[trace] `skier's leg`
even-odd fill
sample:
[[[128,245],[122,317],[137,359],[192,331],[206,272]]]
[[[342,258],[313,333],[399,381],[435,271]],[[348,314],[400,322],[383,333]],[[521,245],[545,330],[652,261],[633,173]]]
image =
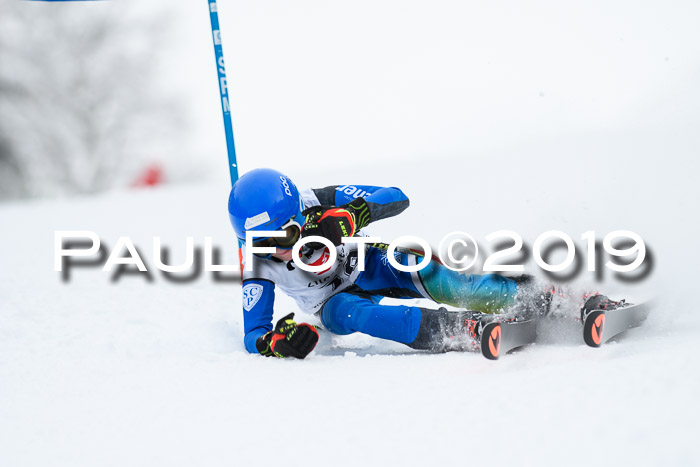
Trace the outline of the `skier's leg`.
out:
[[[400,306],[379,305],[374,297],[356,295],[356,294],[341,292],[331,297],[324,305],[320,314],[323,325],[331,332],[342,335],[357,332],[361,332],[372,336],[403,343],[409,343],[413,341],[418,333],[421,319],[421,311],[418,307],[398,305]]]
[[[436,310],[404,305],[381,305],[377,303],[377,297],[362,296],[351,293],[339,293],[330,298],[321,310],[321,321],[328,330],[337,334],[349,334],[355,332],[361,332],[372,336],[403,343],[413,348],[438,352],[450,350],[468,350],[478,348],[478,334],[480,330],[480,320],[485,316],[481,313],[469,311],[463,312],[449,312],[443,308]]]
[[[389,263],[386,257],[387,248],[371,247],[367,253],[365,264],[365,270],[356,281],[356,285],[374,295],[379,295],[397,298],[427,298],[439,303],[489,313],[507,312],[512,315],[522,317],[541,316],[551,312],[566,313],[568,304],[575,300],[576,293],[550,283],[538,281],[534,276],[524,274],[514,277],[507,277],[495,274],[475,275],[463,274],[451,270],[434,259],[421,271],[411,273],[398,270]],[[395,260],[403,265],[412,266],[424,260],[422,255],[403,249],[396,249]]]
[[[399,298],[428,298],[438,303],[490,313],[501,312],[515,304],[515,297],[531,276],[522,276],[513,279],[494,274],[480,275],[461,274],[446,267],[436,260],[431,260],[425,268],[418,272],[404,272],[393,267],[386,258],[387,249],[373,247],[367,252],[364,271],[354,284],[374,295],[389,296]],[[404,249],[397,249],[393,258],[399,263],[408,266],[412,266],[425,260],[421,255]]]
[[[477,311],[461,311],[451,312],[442,307],[436,310],[421,308],[421,318],[420,327],[415,339],[406,345],[416,349],[429,350],[436,352],[444,352],[454,350],[479,350],[479,345],[481,338],[481,333],[485,325],[494,319],[494,316]]]
[[[404,305],[382,305],[378,304],[380,297],[407,298],[426,298],[460,307],[471,307],[488,302],[504,307],[511,303],[517,290],[516,281],[499,276],[463,276],[435,262],[427,268],[429,287],[436,295],[441,294],[438,301],[425,289],[424,282],[418,274],[401,271],[391,266],[386,257],[387,249],[373,247],[367,252],[364,270],[354,284],[366,294],[344,292],[331,297],[320,311],[321,319],[325,327],[336,334],[345,334],[360,332],[406,344],[413,348],[437,351],[473,349],[477,346],[481,326],[491,318],[478,311],[466,311],[450,312],[443,308],[436,310]],[[411,265],[421,260],[420,256],[409,251],[396,251],[395,258],[400,264]],[[504,290],[509,296],[499,299],[492,296]],[[494,305],[490,311],[498,309]]]
[[[424,295],[438,302],[461,308],[476,309],[490,313],[501,312],[515,303],[515,298],[518,293],[518,280],[494,274],[479,275],[473,274],[461,274],[446,267],[436,261],[431,261],[427,267],[416,273]]]

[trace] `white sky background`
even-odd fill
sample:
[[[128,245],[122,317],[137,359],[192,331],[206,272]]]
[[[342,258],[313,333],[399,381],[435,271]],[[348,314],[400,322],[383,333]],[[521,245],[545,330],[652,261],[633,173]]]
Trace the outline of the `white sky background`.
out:
[[[534,169],[519,174],[532,177],[553,160],[567,164],[577,158],[570,147],[550,151],[529,147],[558,141],[578,146],[581,141],[601,141],[608,137],[648,147],[646,138],[666,141],[663,152],[633,149],[603,156],[596,150],[586,159],[625,162],[620,168],[662,160],[697,168],[693,155],[700,145],[695,131],[700,111],[700,31],[700,4],[691,1],[589,2],[360,1],[356,2],[220,0],[219,7],[239,162],[243,171],[259,166],[274,166],[298,179],[313,172],[313,180],[339,168],[404,164],[412,168],[427,162],[434,167],[450,163],[465,175],[477,161],[489,158],[503,172],[518,158],[526,158]],[[142,44],[163,67],[154,77],[162,90],[179,96],[187,103],[187,143],[178,149],[162,140],[162,153],[171,154],[172,171],[182,174],[205,173],[226,181],[224,140],[207,4],[204,0],[180,2],[73,2],[58,6],[67,9],[106,9],[117,15],[154,19],[171,32],[166,45]],[[25,9],[48,9],[47,3],[23,1]],[[125,40],[124,48],[136,46]]]
[[[466,164],[486,149],[507,146],[516,158],[520,142],[548,140],[570,134],[635,131],[680,134],[694,129],[698,120],[700,65],[700,5],[696,2],[555,2],[363,1],[348,3],[320,1],[222,1],[219,6],[237,146],[241,167],[272,166],[290,173],[370,162],[383,165],[409,160],[413,165],[429,159],[460,159]],[[168,80],[194,98],[196,123],[193,129],[199,160],[220,170],[224,144],[206,5],[201,1],[178,4],[177,49],[178,59]]]

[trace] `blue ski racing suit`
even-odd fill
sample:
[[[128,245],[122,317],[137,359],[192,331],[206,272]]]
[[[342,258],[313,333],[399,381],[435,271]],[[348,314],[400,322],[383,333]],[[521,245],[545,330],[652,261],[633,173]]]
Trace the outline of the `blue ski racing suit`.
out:
[[[274,257],[264,258],[253,256],[253,265],[245,265],[243,275],[243,304],[245,347],[250,353],[257,353],[256,340],[272,329],[273,309],[276,287],[295,299],[302,312],[318,314],[324,327],[331,332],[342,335],[358,332],[406,344],[413,348],[433,351],[466,350],[474,347],[476,320],[484,313],[500,312],[514,304],[520,283],[518,279],[493,274],[481,275],[460,274],[432,259],[427,267],[417,272],[405,272],[392,267],[387,258],[387,244],[365,244],[364,271],[359,271],[357,245],[341,243],[336,249],[336,261],[321,272],[309,272],[296,267],[292,261],[284,262]],[[363,197],[369,208],[371,222],[398,215],[409,206],[409,200],[399,188],[361,185],[343,185],[300,191],[303,209],[315,206],[341,206]],[[389,305],[379,303],[383,297],[402,298],[426,298],[435,302],[473,311],[449,312],[443,308],[435,310],[408,305]],[[401,265],[414,265],[422,259],[421,252],[399,248],[395,252],[395,258]],[[328,263],[328,250],[319,249],[304,252],[304,263],[316,265]]]

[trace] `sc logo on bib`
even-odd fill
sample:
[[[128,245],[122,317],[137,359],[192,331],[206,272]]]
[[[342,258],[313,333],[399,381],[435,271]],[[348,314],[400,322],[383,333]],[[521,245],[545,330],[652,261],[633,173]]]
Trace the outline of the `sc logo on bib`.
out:
[[[243,306],[246,311],[250,311],[256,304],[262,296],[263,286],[258,284],[249,284],[244,286],[242,290],[243,302]]]

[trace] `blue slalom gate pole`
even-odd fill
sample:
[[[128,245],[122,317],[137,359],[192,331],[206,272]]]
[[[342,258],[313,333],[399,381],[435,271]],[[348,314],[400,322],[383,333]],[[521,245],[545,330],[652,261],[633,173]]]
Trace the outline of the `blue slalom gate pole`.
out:
[[[232,186],[238,179],[238,170],[231,117],[230,112],[230,106],[227,79],[226,75],[222,45],[218,14],[218,8],[216,0],[207,0],[209,7],[213,42],[215,54],[219,85],[221,103],[227,147],[230,176]]]
[[[229,168],[231,182],[232,186],[239,178],[232,123],[230,111],[230,106],[227,79],[226,75],[218,13],[218,6],[216,0],[207,0],[210,14],[211,28],[217,69],[222,111],[226,140]],[[242,278],[243,268],[243,262],[242,241],[238,239],[239,270]]]

